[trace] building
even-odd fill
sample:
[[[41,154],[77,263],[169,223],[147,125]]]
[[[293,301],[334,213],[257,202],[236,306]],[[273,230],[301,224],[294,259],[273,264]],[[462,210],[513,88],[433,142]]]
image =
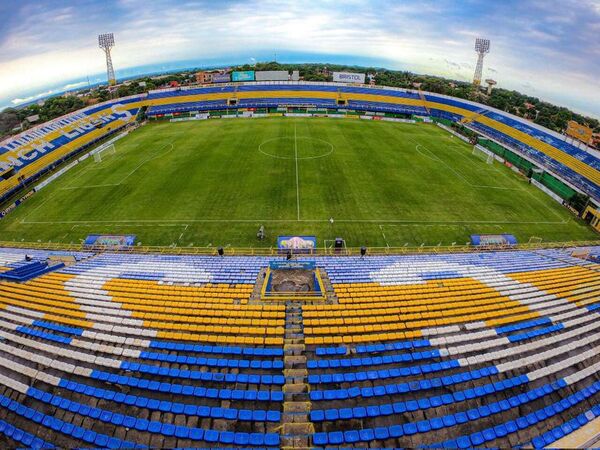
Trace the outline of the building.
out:
[[[195,74],[196,80],[197,83],[201,83],[203,84],[208,83],[212,83],[213,75],[214,72],[208,71],[200,71]]]
[[[600,149],[600,133],[593,133],[592,138],[590,142],[590,145],[595,148]]]

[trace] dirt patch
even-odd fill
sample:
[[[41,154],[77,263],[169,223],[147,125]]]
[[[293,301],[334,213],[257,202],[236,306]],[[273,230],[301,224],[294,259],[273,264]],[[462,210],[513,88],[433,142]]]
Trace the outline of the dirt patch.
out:
[[[315,286],[314,273],[310,270],[273,270],[271,276],[271,290],[274,292],[314,292]]]

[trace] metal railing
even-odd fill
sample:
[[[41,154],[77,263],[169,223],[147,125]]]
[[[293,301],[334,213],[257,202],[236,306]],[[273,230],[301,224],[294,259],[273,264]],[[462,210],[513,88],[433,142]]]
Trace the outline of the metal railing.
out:
[[[366,256],[382,255],[465,253],[474,253],[488,251],[506,251],[552,249],[560,249],[578,247],[600,246],[600,239],[591,241],[577,241],[534,243],[526,243],[511,245],[473,246],[469,245],[400,247],[368,247]],[[162,246],[137,246],[116,248],[107,246],[85,246],[81,244],[71,244],[46,242],[22,242],[0,241],[0,247],[60,251],[101,253],[106,252],[145,254],[196,255],[218,255],[218,247],[184,247]],[[283,256],[282,250],[274,247],[227,247],[222,249],[225,256]],[[349,247],[344,249],[320,248],[307,252],[298,253],[298,256],[361,256],[361,247]]]

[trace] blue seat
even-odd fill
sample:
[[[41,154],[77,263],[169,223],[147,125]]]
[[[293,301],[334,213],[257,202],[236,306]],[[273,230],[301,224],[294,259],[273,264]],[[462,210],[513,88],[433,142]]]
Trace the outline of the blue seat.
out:
[[[85,430],[82,437],[83,440],[89,443],[94,443],[96,438],[96,432],[91,430]]]
[[[176,426],[175,431],[175,436],[179,438],[186,439],[189,437],[190,431],[188,427],[184,426]]]
[[[375,435],[373,430],[371,429],[364,429],[359,431],[360,440],[364,442],[368,442],[373,440],[375,439]]]
[[[419,431],[417,425],[413,423],[408,422],[408,423],[403,424],[403,428],[404,434],[408,435],[412,435],[417,433]]]
[[[148,426],[147,430],[152,433],[160,433],[160,432],[162,428],[162,423],[157,421],[150,421],[148,425]]]
[[[354,430],[344,431],[344,441],[347,443],[354,443],[359,441],[360,440],[360,436],[358,431]]]
[[[200,428],[191,428],[189,431],[189,439],[196,441],[203,440],[204,436],[204,430]]]
[[[234,443],[235,436],[235,432],[225,431],[221,431],[219,437],[219,442],[220,442],[224,444],[230,444]]]
[[[204,440],[208,442],[218,442],[219,438],[219,432],[215,430],[205,430],[204,433]]]
[[[328,441],[327,437],[327,433],[323,432],[319,432],[321,433],[315,433],[313,436],[313,443],[318,446],[323,445],[327,445]]]
[[[173,436],[176,428],[175,425],[168,423],[163,423],[161,430],[161,433],[166,436]]]
[[[310,414],[311,421],[315,422],[319,422],[325,420],[325,412],[322,410],[312,410]]]
[[[402,425],[393,425],[389,427],[389,433],[390,437],[395,438],[396,438],[400,437],[404,435],[404,431]]]
[[[328,435],[328,441],[329,443],[334,445],[338,444],[342,444],[344,441],[344,436],[343,432],[337,431],[333,432],[329,432]]]
[[[266,433],[264,437],[264,439],[265,445],[270,446],[279,446],[280,442],[280,435],[276,433]]]
[[[496,435],[494,429],[492,428],[488,428],[484,430],[483,429],[482,434],[486,442],[489,441],[496,439]]]
[[[378,427],[374,429],[375,437],[376,439],[380,440],[384,440],[389,438],[389,433],[388,428],[384,427]]]

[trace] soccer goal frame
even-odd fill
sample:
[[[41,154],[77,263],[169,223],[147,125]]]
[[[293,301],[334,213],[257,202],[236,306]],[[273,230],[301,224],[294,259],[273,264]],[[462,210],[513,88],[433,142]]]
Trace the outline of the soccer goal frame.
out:
[[[473,148],[472,154],[480,159],[484,160],[487,164],[493,164],[495,158],[493,152],[490,151],[481,146],[477,145],[476,144]]]
[[[114,154],[116,153],[116,149],[115,145],[113,143],[100,147],[93,152],[93,157],[95,162],[100,163],[98,162],[102,162],[102,154],[105,153],[110,154]]]

